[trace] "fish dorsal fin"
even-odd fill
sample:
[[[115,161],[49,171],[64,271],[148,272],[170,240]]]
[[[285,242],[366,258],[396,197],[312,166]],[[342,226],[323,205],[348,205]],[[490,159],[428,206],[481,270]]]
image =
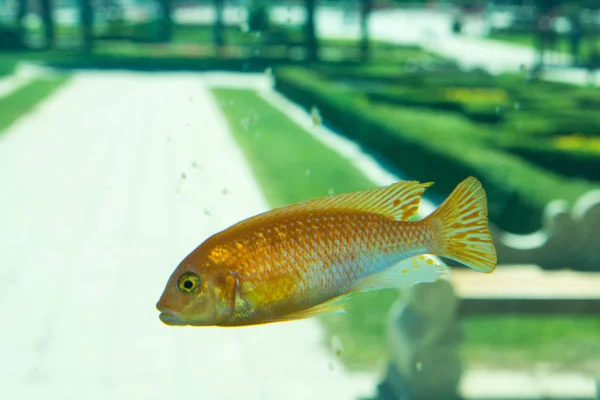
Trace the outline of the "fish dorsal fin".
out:
[[[286,216],[297,212],[308,211],[361,211],[383,215],[396,220],[407,220],[414,216],[418,211],[421,197],[425,190],[434,183],[420,183],[416,181],[400,181],[391,185],[378,188],[342,194],[314,199],[271,210],[240,222],[233,226],[240,228],[256,223]]]
[[[387,186],[315,199],[289,206],[291,210],[319,210],[323,209],[334,210],[353,210],[385,215],[397,220],[408,220],[418,212],[421,197],[424,191],[434,183],[420,183],[417,181],[401,181]]]
[[[411,286],[416,283],[429,283],[434,282],[448,273],[447,268],[434,257],[429,255],[418,255],[404,260],[376,274],[370,276],[358,282],[354,289],[356,291],[370,291],[391,288],[398,288]]]
[[[325,302],[304,310],[294,312],[276,317],[271,319],[272,322],[280,322],[310,318],[318,316],[344,313],[346,312],[342,304],[340,303],[348,299],[351,295],[345,294],[340,296],[339,296]]]

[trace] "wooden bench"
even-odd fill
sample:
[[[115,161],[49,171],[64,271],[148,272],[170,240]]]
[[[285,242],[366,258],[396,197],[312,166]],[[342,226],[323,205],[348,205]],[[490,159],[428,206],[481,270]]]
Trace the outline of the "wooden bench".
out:
[[[533,315],[597,315],[600,319],[600,273],[579,272],[568,270],[544,270],[534,265],[500,265],[493,274],[484,274],[461,268],[452,268],[449,278],[432,283],[413,286],[405,291],[392,310],[388,338],[390,361],[388,373],[380,390],[390,390],[396,397],[410,400],[424,398],[456,399],[458,393],[465,395],[487,390],[486,383],[481,383],[481,375],[474,374],[461,361],[460,348],[463,338],[460,319],[474,315],[528,314]],[[523,381],[533,386],[541,384],[540,377],[523,376],[518,373],[511,373],[511,378],[502,379],[501,385],[518,389],[513,393],[518,393]],[[594,393],[594,381],[585,378],[582,387],[586,393]],[[431,373],[422,373],[421,368]]]
[[[568,270],[545,271],[535,265],[517,266],[500,265],[492,275],[476,273],[470,270],[454,268],[451,275],[451,282],[459,301],[459,315],[496,314],[532,314],[541,315],[556,314],[587,315],[600,315],[600,272],[579,272]]]

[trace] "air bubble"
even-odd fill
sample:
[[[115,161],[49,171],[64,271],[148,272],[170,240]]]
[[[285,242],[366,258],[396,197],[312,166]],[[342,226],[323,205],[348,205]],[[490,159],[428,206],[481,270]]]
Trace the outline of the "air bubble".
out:
[[[343,353],[343,347],[341,339],[338,335],[334,335],[332,338],[331,345],[333,350],[336,355],[336,356],[340,357]]]
[[[316,127],[320,126],[322,122],[322,118],[319,109],[315,106],[314,105],[311,109],[311,116],[313,123],[314,126]]]

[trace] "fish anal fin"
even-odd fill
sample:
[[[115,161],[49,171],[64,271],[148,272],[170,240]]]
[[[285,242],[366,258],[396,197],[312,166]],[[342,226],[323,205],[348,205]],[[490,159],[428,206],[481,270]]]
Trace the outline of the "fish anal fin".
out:
[[[319,316],[335,314],[341,314],[346,312],[342,304],[340,303],[348,299],[350,295],[343,295],[312,307],[302,310],[282,315],[277,317],[271,318],[271,322],[277,322],[297,320],[305,319]]]
[[[356,291],[370,291],[393,288],[398,288],[407,287],[417,283],[430,283],[435,281],[447,274],[447,268],[434,257],[429,255],[418,255],[406,259],[376,274],[369,276],[358,282],[354,289]]]

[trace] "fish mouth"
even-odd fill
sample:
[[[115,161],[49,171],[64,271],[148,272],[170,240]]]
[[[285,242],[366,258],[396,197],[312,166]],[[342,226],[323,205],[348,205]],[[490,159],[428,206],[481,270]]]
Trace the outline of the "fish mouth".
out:
[[[180,315],[176,312],[158,304],[157,303],[157,308],[160,312],[159,317],[160,320],[167,325],[185,325]]]

